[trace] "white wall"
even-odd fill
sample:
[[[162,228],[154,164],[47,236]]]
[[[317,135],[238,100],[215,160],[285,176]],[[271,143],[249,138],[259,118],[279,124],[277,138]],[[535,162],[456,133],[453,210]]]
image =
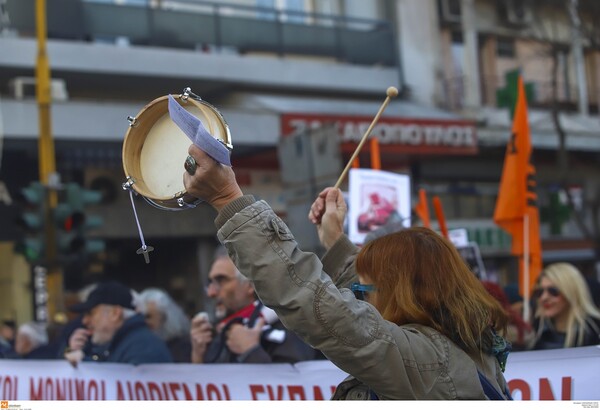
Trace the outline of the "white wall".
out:
[[[406,84],[412,91],[412,98],[416,101],[428,105],[433,105],[440,94],[437,89],[439,83],[437,79],[441,74],[442,69],[440,35],[436,0],[397,0],[397,18],[399,29],[399,43],[401,55],[401,62],[404,73]]]

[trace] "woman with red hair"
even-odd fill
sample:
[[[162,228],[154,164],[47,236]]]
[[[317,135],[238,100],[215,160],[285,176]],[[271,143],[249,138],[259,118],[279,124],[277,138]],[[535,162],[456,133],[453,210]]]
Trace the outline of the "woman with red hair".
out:
[[[505,311],[495,299],[489,295],[450,242],[427,228],[412,228],[373,240],[356,253],[357,249],[343,234],[342,227],[346,209],[341,190],[332,188],[324,191],[317,200],[321,206],[314,206],[309,217],[317,225],[320,238],[331,248],[321,261],[315,254],[301,251],[289,229],[267,203],[243,194],[230,167],[218,163],[194,145],[188,150],[198,166],[184,174],[184,184],[188,193],[207,202],[217,210],[217,235],[241,273],[251,279],[262,302],[275,311],[283,323],[350,376],[335,391],[333,399],[441,399],[511,399],[503,373],[510,345],[496,333],[503,330],[508,320]],[[349,289],[343,286],[352,282]]]

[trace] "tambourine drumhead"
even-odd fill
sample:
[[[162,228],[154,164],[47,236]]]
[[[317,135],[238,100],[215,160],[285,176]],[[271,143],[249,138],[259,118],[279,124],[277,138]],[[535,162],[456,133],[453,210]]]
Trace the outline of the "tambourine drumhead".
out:
[[[191,141],[171,119],[168,110],[168,95],[156,99],[148,104],[139,112],[125,136],[122,155],[124,174],[133,182],[131,188],[158,206],[170,209],[185,209],[177,200],[183,198],[185,203],[193,203],[196,199],[187,195],[183,183],[184,164]],[[231,149],[231,138],[228,126],[219,112],[211,104],[188,97],[184,99],[180,97],[175,97],[182,106],[200,120],[205,128],[211,135]]]

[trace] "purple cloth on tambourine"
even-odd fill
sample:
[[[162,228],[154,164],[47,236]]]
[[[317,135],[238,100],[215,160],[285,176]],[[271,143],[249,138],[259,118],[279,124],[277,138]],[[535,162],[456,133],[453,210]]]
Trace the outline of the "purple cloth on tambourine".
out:
[[[224,165],[231,166],[230,153],[226,146],[213,137],[205,128],[200,120],[193,115],[184,108],[170,95],[168,97],[168,108],[171,120],[178,126],[191,141],[195,145],[216,161]]]

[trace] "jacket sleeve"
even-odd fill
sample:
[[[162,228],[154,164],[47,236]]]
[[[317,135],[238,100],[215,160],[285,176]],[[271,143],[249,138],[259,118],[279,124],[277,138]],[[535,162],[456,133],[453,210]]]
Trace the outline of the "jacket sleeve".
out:
[[[395,324],[385,321],[372,305],[355,299],[351,291],[335,285],[316,255],[301,251],[289,229],[264,201],[253,202],[252,197],[243,197],[227,205],[220,213],[216,221],[219,239],[226,247],[230,256],[240,271],[253,281],[258,295],[265,305],[275,310],[282,323],[297,334],[314,348],[321,351],[337,366],[350,374],[359,375],[364,383],[378,387],[378,393],[389,397],[394,395],[401,380],[410,383],[403,359],[396,344],[398,338],[407,337]],[[346,277],[340,274],[337,279]]]
[[[354,262],[359,250],[357,246],[352,243],[346,235],[342,235],[326,253],[322,258],[323,269],[332,279],[338,288],[350,288],[351,284],[358,280],[355,270]]]

